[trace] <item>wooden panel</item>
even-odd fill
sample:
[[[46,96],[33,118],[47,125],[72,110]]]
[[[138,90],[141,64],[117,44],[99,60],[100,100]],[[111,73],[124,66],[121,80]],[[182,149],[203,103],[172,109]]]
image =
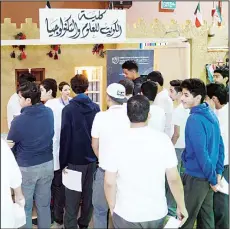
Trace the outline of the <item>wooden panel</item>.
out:
[[[44,81],[45,77],[45,68],[34,68],[36,69],[31,69],[31,74],[33,74],[36,78],[36,83],[40,84],[43,79]],[[19,80],[19,76],[23,74],[28,73],[29,70],[27,69],[15,69],[15,80],[16,86],[15,84],[16,89],[17,89],[19,85],[18,80]]]

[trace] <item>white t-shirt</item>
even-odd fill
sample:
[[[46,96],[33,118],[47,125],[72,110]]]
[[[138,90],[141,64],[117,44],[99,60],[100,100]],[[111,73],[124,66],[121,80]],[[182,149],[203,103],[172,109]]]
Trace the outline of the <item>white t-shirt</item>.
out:
[[[221,134],[223,139],[225,150],[225,154],[224,165],[228,165],[229,163],[228,159],[229,157],[228,145],[229,143],[229,137],[228,132],[229,122],[228,118],[229,118],[228,104],[222,107],[222,108],[218,110],[216,108],[215,112],[217,116],[219,121]]]
[[[172,168],[177,166],[177,159],[174,147],[170,139],[166,134],[152,129],[148,127],[136,128],[130,128],[120,133],[120,135],[114,138],[113,149],[109,158],[107,158],[105,170],[111,172],[117,172],[117,187],[116,202],[114,212],[127,221],[132,222],[143,222],[161,219],[168,214],[165,192],[165,174],[167,168]]]
[[[61,124],[62,116],[62,109],[65,107],[59,98],[54,98],[56,99],[51,99],[46,102],[45,105],[46,106],[52,109],[54,116],[54,128],[53,147],[53,151],[54,169],[55,171],[60,169],[59,155],[60,143]]]
[[[166,117],[164,110],[160,107],[156,105],[152,104],[150,106],[150,114],[151,116],[149,120],[148,121],[148,126],[154,129],[154,130],[158,130],[159,131],[164,132],[165,129]]]
[[[11,192],[11,188],[13,189],[17,188],[21,186],[22,180],[22,176],[18,165],[10,148],[9,148],[7,143],[2,139],[1,140],[1,228],[14,228],[15,224],[15,219],[13,202]]]
[[[180,127],[180,135],[175,145],[175,149],[176,148],[182,149],[185,148],[185,128],[187,120],[189,116],[189,109],[185,109],[182,104],[180,104],[173,110],[172,119],[172,123],[174,127],[175,125]]]
[[[123,130],[129,128],[130,124],[128,117],[126,113],[126,110],[125,106],[121,105],[115,105],[110,107],[107,111],[102,111],[96,114],[94,121],[92,126],[91,135],[94,138],[99,138],[99,165],[103,170],[106,158],[110,156],[111,148],[112,144],[111,143],[117,135],[122,134]]]
[[[7,105],[7,117],[8,129],[10,129],[11,123],[15,116],[20,115],[22,107],[21,106],[19,101],[19,97],[17,93],[14,93],[10,98]]]
[[[173,102],[171,98],[169,97],[168,92],[166,89],[164,89],[159,93],[158,93],[154,101],[154,104],[161,107],[165,112],[166,117],[166,121],[165,128],[164,132],[171,138],[173,134],[172,116],[173,108]]]

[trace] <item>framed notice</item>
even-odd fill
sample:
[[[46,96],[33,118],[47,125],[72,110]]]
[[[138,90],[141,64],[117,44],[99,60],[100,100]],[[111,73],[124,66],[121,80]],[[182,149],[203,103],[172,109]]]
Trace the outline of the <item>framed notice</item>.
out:
[[[125,61],[129,60],[133,60],[138,64],[139,72],[140,75],[147,75],[151,72],[153,71],[154,61],[154,50],[107,50],[106,59],[107,57],[107,85],[111,84],[112,83],[117,83],[121,80],[124,79],[124,73],[123,75],[122,65]]]
[[[60,44],[82,43],[84,40],[84,43],[103,43],[103,41],[110,41],[116,43],[116,41],[126,41],[126,10],[105,10],[83,9],[39,9],[40,35],[40,40],[51,40],[55,41],[60,40]]]
[[[159,2],[159,12],[174,12],[174,11],[176,8],[176,0],[162,0],[160,1]]]

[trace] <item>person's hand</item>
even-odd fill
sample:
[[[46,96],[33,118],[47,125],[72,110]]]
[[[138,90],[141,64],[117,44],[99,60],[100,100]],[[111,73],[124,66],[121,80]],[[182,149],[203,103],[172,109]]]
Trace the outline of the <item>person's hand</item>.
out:
[[[10,148],[13,148],[15,144],[12,140],[6,140],[7,143]]]
[[[210,184],[210,186],[214,192],[218,192],[219,184],[213,185]]]
[[[69,173],[66,171],[67,167],[67,166],[61,171],[65,174]]]
[[[177,207],[177,216],[178,218],[181,222],[180,227],[185,223],[188,218],[188,213],[186,207],[185,206],[181,208]]]
[[[25,199],[23,195],[19,195],[17,196],[16,194],[15,199],[15,203],[17,203],[20,207],[24,208],[25,206]]]

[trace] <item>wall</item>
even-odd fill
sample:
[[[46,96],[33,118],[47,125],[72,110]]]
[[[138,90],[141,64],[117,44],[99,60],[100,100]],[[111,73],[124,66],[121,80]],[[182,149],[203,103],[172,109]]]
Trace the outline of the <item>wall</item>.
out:
[[[11,18],[12,23],[16,23],[16,26],[19,28],[21,24],[25,22],[25,18],[32,18],[33,23],[39,23],[39,8],[45,8],[46,6],[46,1],[41,2],[37,1],[14,2],[9,2],[5,1],[1,3],[1,22],[2,24],[4,22],[4,18]],[[94,1],[90,2],[84,1],[74,1],[70,2],[66,1],[67,2],[59,1],[50,1],[51,8],[70,8],[91,9],[104,9],[108,7],[108,3],[104,1]]]
[[[127,24],[131,25],[137,22],[137,18],[141,18],[148,23],[150,23],[156,18],[163,23],[169,23],[173,19],[182,24],[187,20],[194,20],[194,13],[198,3],[198,1],[176,1],[176,8],[173,12],[165,13],[159,12],[158,8],[159,4],[159,1],[133,1],[133,5],[127,12]],[[208,24],[210,24],[212,20],[211,15],[211,11],[213,7],[213,1],[200,1],[201,8],[203,20],[207,21]],[[222,1],[222,16],[225,23],[228,23],[228,1]],[[219,1],[215,1],[215,7],[218,2]]]

